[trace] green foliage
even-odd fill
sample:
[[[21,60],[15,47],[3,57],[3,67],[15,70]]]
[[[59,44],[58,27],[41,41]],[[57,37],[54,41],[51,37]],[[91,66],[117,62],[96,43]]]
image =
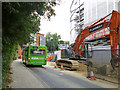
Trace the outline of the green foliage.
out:
[[[61,39],[60,35],[56,34],[58,33],[52,34],[49,32],[48,34],[47,32],[46,39],[46,44],[49,51],[53,51],[58,50],[59,39]]]
[[[65,41],[61,40],[60,39],[59,44],[64,44],[64,42]]]
[[[64,44],[69,45],[69,41],[65,41],[61,40],[60,39],[59,44]]]
[[[3,36],[6,37],[10,37],[15,43],[15,41],[18,42],[19,40],[19,44],[25,44],[30,41],[30,33],[34,33],[38,31],[39,29],[40,21],[40,17],[38,18],[39,13],[41,16],[42,15],[46,15],[45,11],[46,13],[47,11],[47,16],[49,20],[50,18],[50,16],[55,15],[54,11],[51,6],[53,6],[56,4],[54,3],[49,3],[45,2],[37,3],[31,3],[33,2],[27,3],[23,2],[19,3],[8,3],[4,2],[3,4],[2,2],[2,8],[3,6],[2,12],[2,16],[3,22],[2,20],[3,27],[2,25],[3,29]],[[34,14],[35,11],[38,12],[38,14]],[[31,15],[32,14],[34,15]],[[25,39],[26,38],[28,39]]]
[[[64,43],[69,45],[69,41],[67,41]]]
[[[50,20],[50,17],[53,15],[55,15],[55,12],[53,8],[56,4],[55,2],[3,2],[2,5],[2,54],[3,64],[2,62],[3,67],[2,72],[3,72],[2,77],[3,75],[3,85],[6,79],[6,72],[7,74],[9,70],[10,62],[15,59],[16,59],[16,51],[19,43],[22,47],[22,45],[28,43],[30,40],[30,33],[35,33],[39,30],[40,22],[40,16],[43,16]]]

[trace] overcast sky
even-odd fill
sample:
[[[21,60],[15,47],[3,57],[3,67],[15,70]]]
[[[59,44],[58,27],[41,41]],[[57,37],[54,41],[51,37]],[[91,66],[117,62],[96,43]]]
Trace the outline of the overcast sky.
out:
[[[48,21],[44,19],[42,19],[41,25],[40,29],[41,28],[40,32],[41,34],[45,34],[45,36],[48,32],[55,33],[56,33],[60,35],[62,40],[67,41],[71,40],[70,39],[70,6],[72,2],[72,0],[61,0],[62,2],[60,5],[55,7],[55,10],[56,16],[51,18],[51,21]]]

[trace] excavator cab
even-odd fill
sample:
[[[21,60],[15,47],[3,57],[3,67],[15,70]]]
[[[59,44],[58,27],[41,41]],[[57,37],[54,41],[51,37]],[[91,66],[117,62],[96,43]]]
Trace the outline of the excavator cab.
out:
[[[85,41],[84,46],[81,53],[81,58],[87,58],[85,59],[89,58],[92,58],[93,51],[92,50],[92,43],[88,42],[86,42]],[[82,45],[80,45],[79,51],[80,49]],[[83,43],[82,42],[82,44],[83,44]]]

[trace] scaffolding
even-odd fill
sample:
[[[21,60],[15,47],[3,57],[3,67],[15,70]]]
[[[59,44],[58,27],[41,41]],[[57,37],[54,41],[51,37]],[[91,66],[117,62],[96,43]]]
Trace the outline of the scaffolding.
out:
[[[77,36],[81,31],[82,29],[83,31],[84,19],[84,3],[81,3],[80,0],[73,0],[71,5],[70,8],[70,30],[71,28],[70,33],[70,43],[72,43],[72,41],[75,41],[71,39],[75,38],[75,36]],[[72,32],[74,31],[76,35],[75,34],[73,38],[72,35],[73,33]]]

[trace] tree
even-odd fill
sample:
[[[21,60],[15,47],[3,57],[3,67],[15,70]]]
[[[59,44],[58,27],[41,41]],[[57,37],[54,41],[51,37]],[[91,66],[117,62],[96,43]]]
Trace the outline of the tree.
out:
[[[59,44],[64,44],[64,42],[65,41],[61,40],[60,39]]]
[[[69,45],[69,41],[66,41],[65,44],[68,45]]]
[[[52,34],[50,32],[46,34],[46,43],[48,50],[52,52],[53,51],[58,50],[59,39],[61,39],[60,35],[56,34],[58,33]]]
[[[3,62],[2,61],[3,68],[2,70],[3,74],[2,72],[3,85],[6,79],[6,73],[8,73],[11,60],[15,59],[16,55],[15,54],[19,43],[22,47],[22,45],[28,43],[30,40],[30,33],[35,33],[39,30],[40,22],[40,16],[42,16],[46,17],[49,21],[51,16],[55,15],[55,12],[53,8],[57,4],[54,2],[3,2],[2,5],[2,56]]]
[[[35,3],[31,2],[25,3],[26,2],[16,3],[9,3],[4,2],[3,4],[2,2],[2,24],[3,24],[2,28],[3,32],[2,31],[3,35],[3,45],[5,40],[8,36],[12,41],[16,42],[15,41],[21,44],[25,44],[25,43],[29,42],[30,38],[30,33],[34,33],[38,31],[39,29],[40,21],[40,17],[38,20],[38,15],[33,12],[37,12],[40,15],[48,16],[47,17],[49,20],[52,15],[55,15],[54,10],[53,11],[52,6],[54,6],[57,4],[53,2],[45,2],[37,3],[39,2]],[[26,38],[28,39],[25,39]]]

